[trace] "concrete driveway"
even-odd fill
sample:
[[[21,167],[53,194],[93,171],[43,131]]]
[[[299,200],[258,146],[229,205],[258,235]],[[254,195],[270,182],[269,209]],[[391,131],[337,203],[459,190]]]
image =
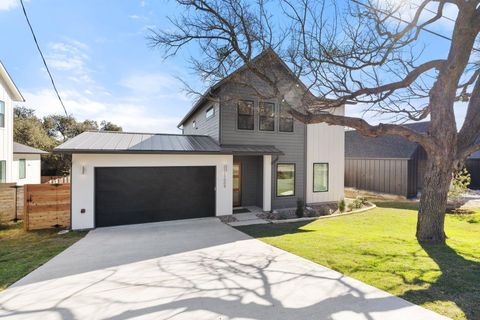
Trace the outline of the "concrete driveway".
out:
[[[214,319],[218,320],[233,319],[388,319],[445,319],[439,315],[336,272],[253,239],[215,219],[206,219],[104,228],[91,231],[86,237],[0,294],[0,319]]]

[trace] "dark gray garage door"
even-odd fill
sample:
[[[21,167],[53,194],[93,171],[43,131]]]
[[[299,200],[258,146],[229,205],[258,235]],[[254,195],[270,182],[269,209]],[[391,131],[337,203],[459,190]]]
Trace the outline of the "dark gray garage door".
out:
[[[110,168],[95,168],[95,226],[99,227],[150,222],[182,219],[206,217],[215,215],[215,167],[114,167]]]

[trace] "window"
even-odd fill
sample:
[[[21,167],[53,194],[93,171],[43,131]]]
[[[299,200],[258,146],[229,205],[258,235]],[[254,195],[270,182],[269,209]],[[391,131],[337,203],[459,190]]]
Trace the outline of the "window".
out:
[[[6,161],[4,160],[0,160],[0,183],[5,183],[6,181]]]
[[[275,129],[275,105],[272,103],[261,102],[259,105],[259,130],[264,131],[274,131]]]
[[[276,181],[277,179],[276,188],[276,193],[277,197],[294,196],[295,194],[295,164],[277,164],[277,168]]]
[[[25,179],[26,177],[26,160],[24,159],[19,159],[19,179]]]
[[[289,104],[284,100],[282,100],[280,111],[279,127],[279,131],[284,132],[293,132],[294,126],[294,121],[293,117],[289,112],[290,108],[291,108]]]
[[[213,106],[212,106],[208,108],[205,113],[206,115],[206,117],[207,119],[213,117],[215,113],[215,110]]]
[[[253,101],[241,100],[238,104],[238,114],[237,125],[238,129],[247,130],[253,130],[254,128],[254,105]]]
[[[195,129],[197,129],[197,125],[195,119],[192,123],[192,127]]]
[[[2,101],[0,101],[0,128],[4,128],[5,126],[5,103]]]
[[[327,192],[328,190],[328,185],[329,181],[328,177],[329,173],[329,167],[328,163],[314,163],[313,166],[313,192]]]

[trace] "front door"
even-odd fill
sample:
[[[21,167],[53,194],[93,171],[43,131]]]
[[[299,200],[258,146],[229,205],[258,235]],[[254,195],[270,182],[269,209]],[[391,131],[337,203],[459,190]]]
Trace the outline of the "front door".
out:
[[[239,161],[234,161],[233,166],[233,206],[236,207],[241,206],[241,162]]]

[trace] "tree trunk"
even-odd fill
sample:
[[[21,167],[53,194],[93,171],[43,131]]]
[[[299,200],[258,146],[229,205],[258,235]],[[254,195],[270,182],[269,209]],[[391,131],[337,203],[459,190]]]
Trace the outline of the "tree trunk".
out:
[[[428,159],[427,162],[423,188],[420,200],[416,234],[418,242],[444,243],[446,239],[444,228],[445,213],[447,206],[448,193],[452,177],[452,164],[446,159],[437,159],[437,161]]]

